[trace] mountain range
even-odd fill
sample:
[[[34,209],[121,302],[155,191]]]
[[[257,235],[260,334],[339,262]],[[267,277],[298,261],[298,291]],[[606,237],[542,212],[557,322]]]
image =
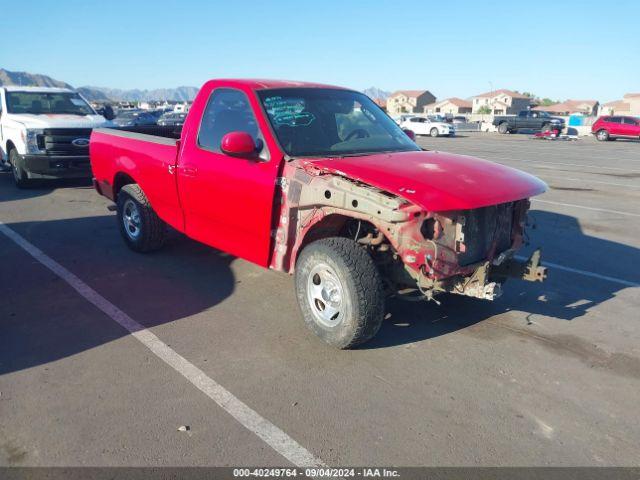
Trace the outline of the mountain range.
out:
[[[104,87],[86,86],[76,88],[88,101],[98,102],[129,101],[133,102],[148,101],[176,101],[181,102],[194,100],[198,87],[182,86],[174,88],[163,88],[147,90],[135,89],[116,89]],[[54,79],[46,75],[11,71],[0,68],[0,85],[37,86],[68,88],[75,88],[68,83]],[[375,87],[371,87],[362,91],[372,99],[387,99],[391,93]]]
[[[146,90],[136,89],[127,90],[123,89],[115,89],[103,87],[84,86],[76,88],[87,100],[100,102],[119,101],[130,101],[134,102],[143,101],[163,101],[163,100],[183,102],[193,100],[198,90],[197,87],[184,86],[173,88],[166,88]],[[46,75],[21,72],[10,71],[0,68],[0,85],[37,86],[68,88],[75,88],[68,83],[54,79]]]

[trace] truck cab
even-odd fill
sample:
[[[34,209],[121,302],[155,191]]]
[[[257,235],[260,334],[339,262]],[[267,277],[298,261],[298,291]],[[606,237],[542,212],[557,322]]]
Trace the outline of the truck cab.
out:
[[[37,179],[76,178],[91,178],[91,171],[89,157],[89,138],[93,128],[110,125],[106,118],[97,113],[81,95],[73,90],[62,88],[6,86],[0,88],[0,162],[7,168],[11,168],[14,180],[18,187],[27,187]]]

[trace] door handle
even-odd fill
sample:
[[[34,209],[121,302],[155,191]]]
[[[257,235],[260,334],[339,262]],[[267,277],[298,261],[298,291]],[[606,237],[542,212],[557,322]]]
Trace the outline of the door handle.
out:
[[[185,176],[191,177],[195,177],[197,174],[197,168],[195,167],[186,167],[182,166],[184,167],[179,167],[181,174]]]

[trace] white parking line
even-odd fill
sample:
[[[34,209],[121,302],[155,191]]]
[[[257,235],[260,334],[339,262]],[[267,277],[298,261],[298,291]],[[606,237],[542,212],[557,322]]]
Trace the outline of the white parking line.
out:
[[[323,462],[303,447],[287,434],[248,406],[163,342],[155,335],[107,300],[72,273],[52,259],[5,224],[0,221],[0,231],[43,265],[49,269],[73,288],[83,297],[128,331],[139,341],[159,358],[179,373],[245,427],[256,435],[277,452],[293,464],[299,467],[325,466]]]
[[[541,200],[534,198],[530,201],[541,203],[561,206],[566,207],[584,209],[588,210],[608,213],[622,215],[627,216],[640,217],[640,214],[633,213],[599,208],[586,206],[582,205],[557,202],[545,200]]]
[[[543,261],[542,264],[547,267],[560,270],[578,274],[589,277],[607,281],[620,284],[625,286],[632,287],[640,287],[639,283],[632,282],[614,277],[604,275],[593,272],[573,268],[564,266],[550,262]],[[527,257],[517,256],[515,257],[519,260],[528,260]]]
[[[640,188],[640,185],[632,185],[620,183],[600,181],[568,177],[561,176],[556,180],[567,181],[573,181],[583,183],[594,183],[612,186],[622,187],[629,188]],[[545,177],[547,176],[542,176]],[[547,177],[550,178],[552,177]],[[557,179],[552,179],[555,180]]]

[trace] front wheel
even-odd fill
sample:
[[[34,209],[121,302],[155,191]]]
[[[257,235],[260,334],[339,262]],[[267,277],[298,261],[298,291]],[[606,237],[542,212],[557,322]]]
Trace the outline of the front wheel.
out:
[[[141,188],[136,184],[128,184],[123,187],[118,194],[117,201],[117,217],[120,231],[122,236],[130,249],[134,251],[144,253],[158,250],[164,243],[166,235],[166,225],[156,214]]]
[[[10,151],[9,156],[9,161],[11,168],[15,184],[19,188],[28,188],[34,185],[34,180],[29,178],[26,171],[23,167],[23,161],[15,148]]]
[[[382,323],[384,315],[384,297],[381,277],[369,253],[351,239],[335,237],[315,241],[306,246],[301,253],[296,264],[295,277],[296,295],[306,326],[328,344],[341,349],[352,348],[369,340],[376,334]]]
[[[433,137],[438,137],[439,135],[438,129],[436,128],[432,128],[430,131],[430,136]]]
[[[509,133],[509,128],[507,123],[505,122],[501,123],[500,123],[498,127],[498,132],[501,134],[505,134]]]
[[[598,141],[605,141],[609,140],[609,134],[606,130],[602,129],[596,133],[596,137]]]

